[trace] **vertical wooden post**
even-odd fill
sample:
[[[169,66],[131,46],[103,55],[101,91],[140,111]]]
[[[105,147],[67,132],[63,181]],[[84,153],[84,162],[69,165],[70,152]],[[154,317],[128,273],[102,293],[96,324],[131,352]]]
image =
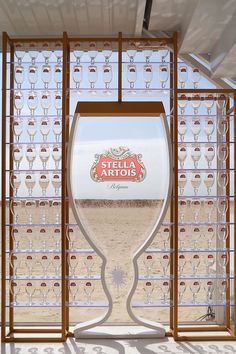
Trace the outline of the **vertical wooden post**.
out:
[[[178,107],[177,103],[178,97],[178,76],[177,69],[178,71],[177,63],[178,59],[177,44],[177,33],[174,33],[173,39],[174,55],[174,67],[173,94],[174,99],[173,116],[173,165],[174,167],[173,174],[174,172],[173,181],[174,210],[173,216],[174,222],[174,243],[173,241],[174,251],[173,256],[174,262],[173,269],[174,274],[174,278],[173,301],[174,306],[173,313],[173,335],[176,340],[178,336]]]
[[[174,218],[174,209],[173,190],[173,186],[172,188],[170,206],[170,250],[171,248],[172,252],[170,255],[170,275],[172,278],[171,282],[170,280],[171,285],[170,292],[170,304],[171,302],[170,311],[170,328],[173,332],[173,292],[174,282],[173,278],[174,274],[174,261],[173,257],[174,241],[174,229],[173,224]],[[173,83],[174,85],[173,79],[174,67],[173,63],[174,57],[173,52],[170,52],[170,115],[169,119],[170,125],[170,130],[171,142],[173,142],[173,107],[174,109],[173,100]],[[173,153],[173,144],[172,146],[172,155]]]
[[[6,32],[3,32],[2,37],[2,198],[1,221],[2,223],[1,228],[2,236],[1,234],[2,250],[2,257],[1,266],[2,270],[1,289],[2,293],[1,310],[1,323],[2,327],[1,332],[1,339],[4,343],[6,339],[6,101],[7,69],[7,36]]]

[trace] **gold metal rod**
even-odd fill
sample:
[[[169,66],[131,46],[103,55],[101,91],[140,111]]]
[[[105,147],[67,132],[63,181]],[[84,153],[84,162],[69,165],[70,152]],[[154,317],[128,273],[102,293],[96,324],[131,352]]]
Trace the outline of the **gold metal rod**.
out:
[[[2,250],[2,257],[1,264],[2,270],[1,289],[2,293],[1,310],[1,326],[2,324],[1,337],[3,343],[5,341],[6,333],[6,97],[6,91],[7,79],[6,75],[7,71],[7,36],[6,32],[3,32],[2,37],[2,193],[1,224],[2,222],[1,228],[2,236],[1,234]]]
[[[173,213],[174,223],[174,240],[173,244],[174,248],[173,256],[174,260],[174,269],[173,267],[174,275],[174,279],[173,302],[174,306],[173,313],[173,335],[175,340],[178,336],[178,107],[177,102],[178,98],[177,94],[178,84],[178,70],[177,66],[178,58],[177,37],[177,33],[175,32],[173,37],[174,45],[173,43],[174,51],[174,58],[173,62],[174,70],[173,76],[174,76],[173,86],[174,90],[173,92],[174,96],[173,119],[173,154],[174,176],[173,190],[174,198],[174,209]]]
[[[118,39],[118,102],[121,102],[122,100],[122,34],[123,33],[119,32]]]
[[[14,47],[11,43],[10,52],[10,89],[11,87],[10,96],[10,116],[12,117],[14,114],[14,94],[13,90],[14,86]],[[10,205],[9,203],[9,218],[10,222],[9,233],[9,249],[10,251],[9,255],[9,259],[11,256],[11,252],[13,251],[14,247],[14,242],[12,233],[13,216]],[[14,307],[10,307],[9,312],[9,328],[10,332],[12,332],[14,328]],[[10,169],[12,172],[13,168],[13,146],[11,143],[9,150],[10,151],[9,158],[9,163]],[[9,119],[10,142],[12,143],[14,141],[13,126],[13,120]],[[9,183],[9,185],[10,197],[12,198],[14,194],[14,191],[11,183]],[[9,271],[10,277],[12,277],[14,273],[14,268],[10,265],[10,261],[9,263]],[[13,295],[9,287],[9,295],[10,303],[13,303]],[[8,176],[9,178],[9,182],[10,182],[10,178],[12,177],[9,172]]]

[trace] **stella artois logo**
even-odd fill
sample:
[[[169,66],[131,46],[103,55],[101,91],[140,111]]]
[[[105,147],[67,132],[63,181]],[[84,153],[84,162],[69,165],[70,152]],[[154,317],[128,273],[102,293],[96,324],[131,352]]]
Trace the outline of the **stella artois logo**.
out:
[[[95,182],[114,181],[128,181],[139,182],[143,181],[146,176],[146,170],[142,161],[141,162],[142,156],[141,154],[133,154],[128,148],[124,147],[117,148],[111,148],[103,154],[95,154],[95,161],[92,166],[90,173],[91,177]]]

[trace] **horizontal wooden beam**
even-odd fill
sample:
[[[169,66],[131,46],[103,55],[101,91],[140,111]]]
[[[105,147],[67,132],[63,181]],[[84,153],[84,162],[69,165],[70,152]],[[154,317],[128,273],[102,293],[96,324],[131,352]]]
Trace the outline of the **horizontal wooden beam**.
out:
[[[76,108],[75,113],[84,116],[105,116],[103,117],[110,116],[145,116],[143,117],[152,116],[157,116],[161,114],[165,113],[164,107],[162,102],[78,102]]]

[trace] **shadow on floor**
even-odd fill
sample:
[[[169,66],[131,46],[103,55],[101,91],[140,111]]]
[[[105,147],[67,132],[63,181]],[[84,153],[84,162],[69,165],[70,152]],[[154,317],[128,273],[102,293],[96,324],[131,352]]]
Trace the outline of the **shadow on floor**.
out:
[[[236,342],[229,343],[223,342],[174,342],[173,339],[165,338],[160,340],[150,339],[118,340],[111,340],[113,339],[84,340],[76,341],[71,338],[65,343],[13,343],[1,344],[1,354],[80,354],[231,354],[236,353]]]

